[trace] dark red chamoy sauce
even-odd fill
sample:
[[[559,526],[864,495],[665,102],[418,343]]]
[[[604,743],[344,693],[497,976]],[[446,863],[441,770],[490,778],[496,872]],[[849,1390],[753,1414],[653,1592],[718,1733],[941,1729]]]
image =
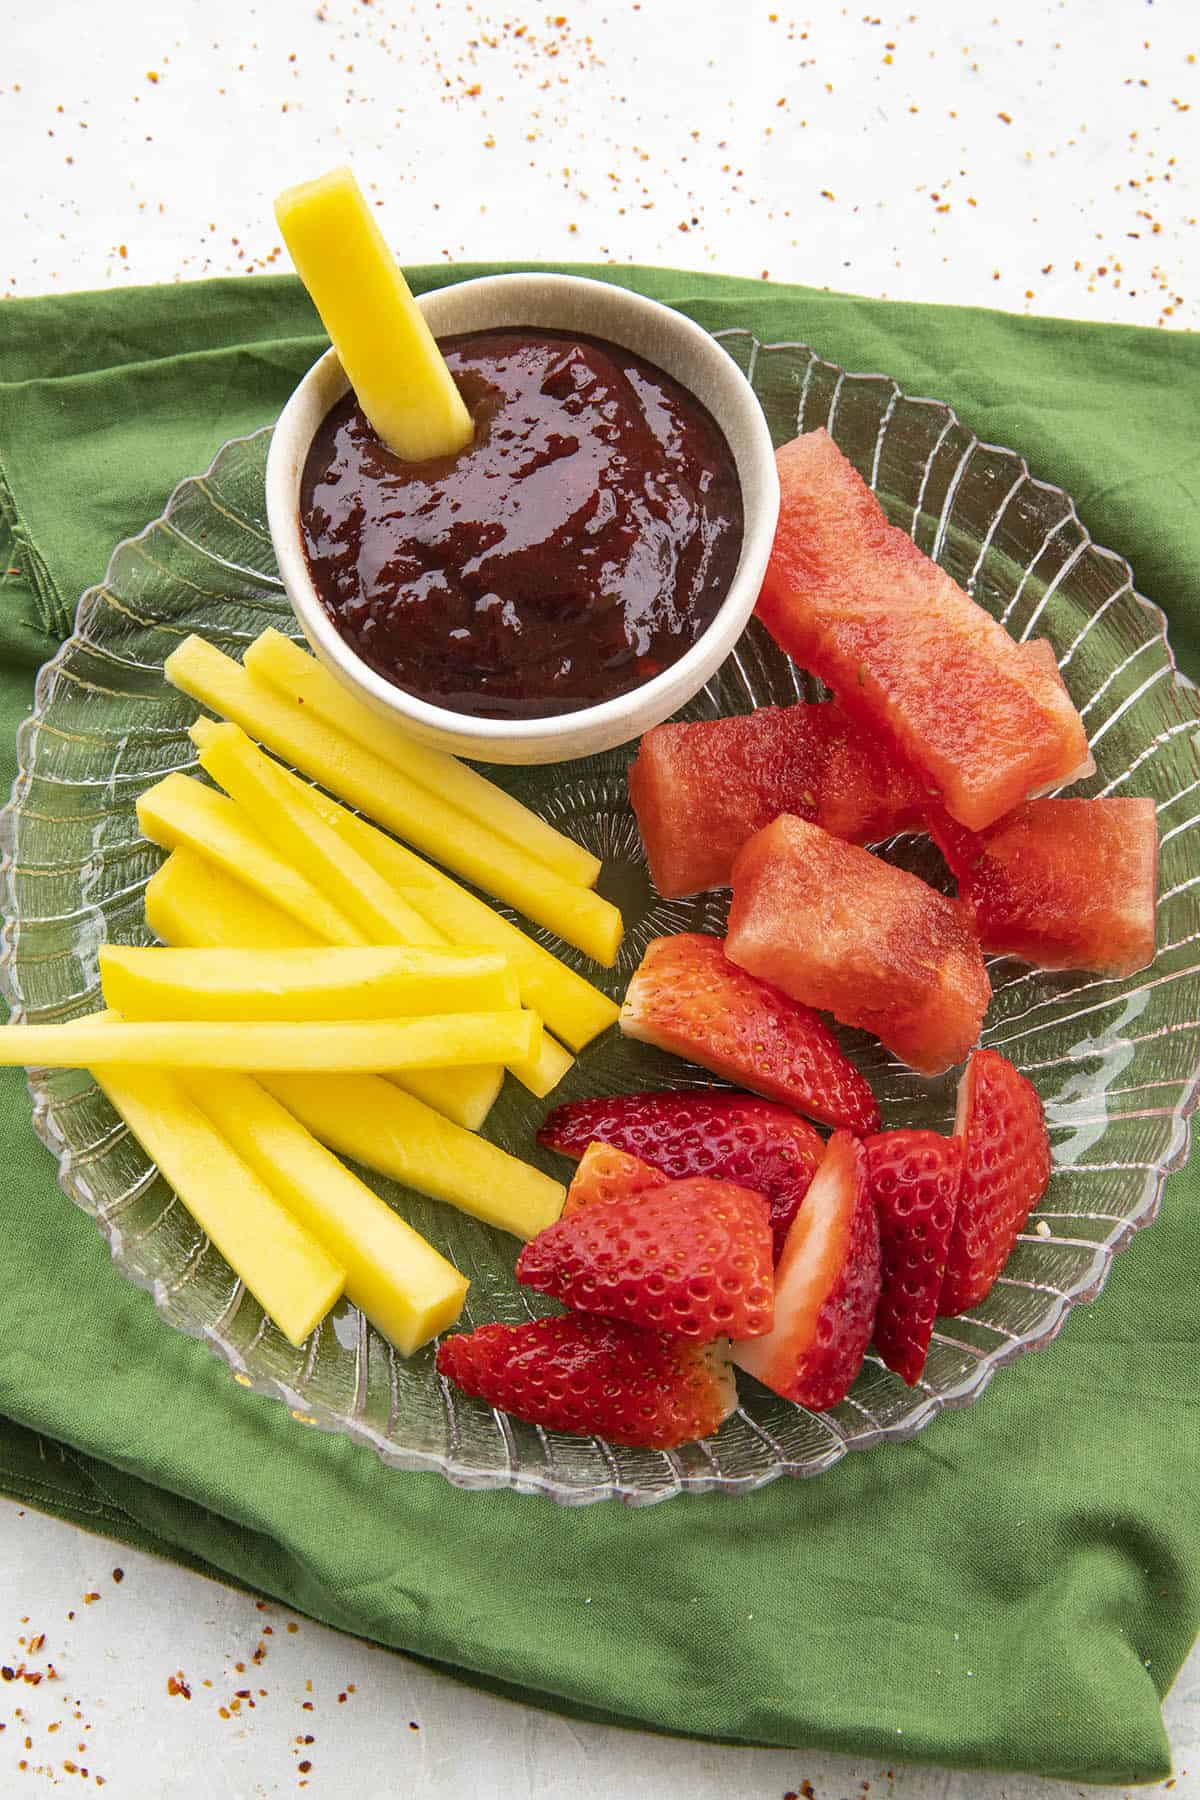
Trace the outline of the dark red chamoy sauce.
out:
[[[474,442],[456,456],[406,464],[381,445],[350,393],[325,418],[310,447],[301,485],[301,520],[310,569],[324,605],[343,638],[378,674],[428,702],[481,718],[530,719],[570,712],[623,694],[670,666],[696,641],[715,616],[738,562],[743,526],[741,494],[732,454],[710,413],[678,383],[630,352],[592,338],[532,329],[505,329],[445,338],[440,344],[475,422]]]

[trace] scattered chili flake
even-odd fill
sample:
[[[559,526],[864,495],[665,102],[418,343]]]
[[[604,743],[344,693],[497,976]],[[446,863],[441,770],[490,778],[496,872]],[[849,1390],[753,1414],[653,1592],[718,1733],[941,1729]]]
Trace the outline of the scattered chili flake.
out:
[[[1007,124],[1012,124],[1012,119],[1010,115],[1003,111],[997,113],[998,119]]]
[[[47,1726],[47,1733],[52,1734],[58,1731],[61,1726],[61,1721],[55,1721]]]
[[[307,1773],[311,1770],[312,1764],[310,1760],[306,1759],[299,1762],[297,1766],[301,1773]]]
[[[289,1622],[287,1626],[288,1632],[293,1634],[297,1632],[299,1628],[295,1622]]]
[[[347,1700],[347,1695],[345,1691],[338,1693],[337,1699],[339,1704],[344,1704]]]
[[[159,72],[154,70],[146,71],[146,78],[150,83],[155,84],[159,83],[160,77]]]
[[[99,1592],[93,1591],[86,1593],[83,1597],[84,1603],[89,1605],[99,1600],[101,1596]]]
[[[416,1721],[409,1721],[409,1729],[412,1731],[418,1731],[420,1728]]]
[[[302,1710],[313,1711],[314,1709],[314,1704],[310,1701],[306,1701],[302,1703]]]

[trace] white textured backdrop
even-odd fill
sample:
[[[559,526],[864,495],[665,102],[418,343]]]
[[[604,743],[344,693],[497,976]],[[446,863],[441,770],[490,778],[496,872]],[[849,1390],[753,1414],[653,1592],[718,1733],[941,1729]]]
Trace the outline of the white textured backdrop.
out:
[[[269,201],[280,186],[352,160],[399,255],[409,262],[502,258],[662,263],[886,295],[1181,329],[1200,322],[1200,10],[1194,0],[945,0],[792,7],[779,0],[411,0],[302,0],[291,4],[198,0],[97,7],[92,0],[9,0],[0,7],[0,293],[13,295],[284,268]],[[0,1503],[0,1666],[55,1667],[58,1679],[0,1685],[0,1791],[5,1797],[64,1783],[135,1800],[211,1800],[310,1791],[315,1795],[690,1800],[1045,1800],[1100,1791],[780,1752],[729,1750],[580,1725],[494,1699],[167,1565]],[[1200,1800],[1200,1665],[1194,1657],[1167,1705],[1178,1770],[1172,1800]]]

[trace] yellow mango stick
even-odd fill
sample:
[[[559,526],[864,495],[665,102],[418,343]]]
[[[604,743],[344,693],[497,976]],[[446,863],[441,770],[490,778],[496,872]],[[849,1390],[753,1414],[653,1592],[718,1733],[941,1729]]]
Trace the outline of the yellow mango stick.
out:
[[[246,648],[243,664],[253,677],[384,759],[432,793],[534,857],[568,881],[592,887],[603,867],[600,860],[496,784],[453,756],[424,746],[362,702],[311,654],[270,627]]]
[[[340,1154],[527,1240],[558,1218],[565,1198],[564,1186],[484,1139],[463,1131],[385,1081],[369,1076],[266,1076],[262,1084],[319,1140]]]
[[[203,768],[241,808],[255,830],[296,869],[302,869],[371,943],[437,943],[441,935],[356,852],[348,852],[326,825],[298,802],[282,778],[286,771],[266,757],[238,726],[199,718],[190,730]]]
[[[374,753],[354,743],[316,717],[311,719],[206,641],[193,634],[168,657],[163,669],[168,680],[200,703],[229,720],[353,807],[358,807],[426,853],[602,963],[613,964],[623,931],[619,911],[592,891],[566,881],[515,846],[489,832],[454,808],[447,807]]]
[[[188,845],[294,917],[327,941],[345,944],[367,943],[367,935],[288,860],[280,856],[250,824],[245,814],[224,795],[177,771],[168,775],[140,796],[136,806],[139,828],[144,836],[167,850]]]
[[[307,1131],[264,1087],[246,1075],[211,1075],[182,1077],[182,1088],[223,1135],[234,1151],[282,1201],[288,1210],[345,1270],[345,1292],[350,1299],[403,1355],[410,1355],[459,1318],[469,1283],[456,1268]]]
[[[0,1027],[0,1067],[46,1067],[139,1066],[284,1072],[307,1071],[375,1072],[451,1066],[531,1056],[541,1027],[535,1014],[519,1011],[444,1014],[418,1018],[299,1022],[125,1021],[111,1015],[94,1015],[59,1024],[19,1024]]]
[[[320,315],[364,414],[385,444],[401,458],[413,461],[454,454],[472,440],[473,424],[438,346],[350,170],[344,167],[284,191],[275,202],[276,219],[297,270]]]
[[[347,1020],[468,1011],[509,1010],[520,1005],[516,981],[506,960],[494,952],[398,947],[291,949],[152,948],[104,945],[99,949],[99,970],[106,1004],[127,1018],[145,1020]]]
[[[370,823],[315,788],[289,775],[289,779],[308,796],[308,803],[335,830],[345,846],[357,849],[418,911],[438,920],[443,930],[457,942],[485,945],[504,951],[515,969],[525,1005],[540,1013],[547,1025],[576,1052],[616,1021],[620,1011],[616,1003],[480,899]]]
[[[343,841],[307,802],[303,785],[291,781],[286,770],[263,753],[238,726],[199,718],[190,729],[204,768],[244,810],[254,826],[296,865],[311,868],[354,921],[376,942],[425,942],[441,936],[357,850]],[[540,1098],[562,1079],[571,1062],[546,1045],[543,1034],[533,1063],[516,1062],[512,1072]]]
[[[102,1064],[92,1065],[91,1074],[197,1223],[290,1342],[299,1345],[342,1294],[346,1272],[310,1231],[293,1217],[262,1179],[241,1158],[171,1076],[156,1070],[115,1068]]]
[[[270,949],[291,944],[317,945],[321,940],[267,900],[188,848],[175,849],[147,884],[145,900],[147,923],[164,944],[181,947]],[[498,1095],[504,1074],[499,1064],[432,1071],[409,1070],[398,1084],[470,1131],[479,1130]]]
[[[144,902],[147,924],[164,945],[185,948],[311,948],[328,941],[193,848],[181,845],[172,851],[150,879],[145,890]]]

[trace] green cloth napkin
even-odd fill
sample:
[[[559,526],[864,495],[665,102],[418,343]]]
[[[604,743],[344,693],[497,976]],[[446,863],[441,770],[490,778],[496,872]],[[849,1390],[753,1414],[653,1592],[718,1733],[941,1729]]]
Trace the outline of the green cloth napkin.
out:
[[[1172,1180],[1161,1220],[1118,1259],[1101,1301],[1075,1312],[1054,1347],[1003,1372],[976,1406],[943,1416],[911,1444],[854,1455],[814,1482],[779,1481],[748,1499],[681,1499],[638,1512],[611,1503],[576,1511],[509,1494],[461,1494],[436,1476],[387,1473],[366,1450],[297,1426],[283,1408],[239,1389],[208,1350],[160,1323],[148,1298],[113,1271],[98,1232],[59,1194],[18,1073],[0,1076],[0,1144],[8,1170],[0,1251],[0,1488],[38,1507],[265,1592],[331,1624],[412,1653],[502,1692],[576,1714],[739,1742],[825,1748],[883,1759],[1018,1770],[1093,1782],[1146,1782],[1170,1772],[1159,1707],[1200,1622],[1200,1424],[1196,1375],[1200,1270],[1195,1169]],[[36,669],[70,625],[78,592],[101,576],[111,545],[158,514],[175,480],[202,469],[223,440],[268,422],[322,345],[312,310],[291,279],[244,280],[10,302],[0,307],[0,774],[6,789]],[[1200,463],[1192,399],[1200,389],[1200,339],[912,305],[666,271],[589,270],[679,305],[709,328],[747,324],[766,339],[804,339],[847,368],[888,371],[909,391],[949,398],[982,437],[1022,448],[1036,474],[1066,486],[1098,540],[1131,557],[1142,589],[1165,606],[1185,668],[1200,668],[1200,618],[1192,574],[1200,559]],[[417,290],[482,271],[414,270]]]

